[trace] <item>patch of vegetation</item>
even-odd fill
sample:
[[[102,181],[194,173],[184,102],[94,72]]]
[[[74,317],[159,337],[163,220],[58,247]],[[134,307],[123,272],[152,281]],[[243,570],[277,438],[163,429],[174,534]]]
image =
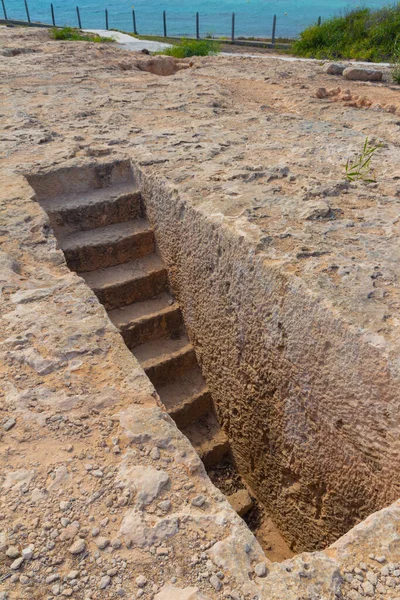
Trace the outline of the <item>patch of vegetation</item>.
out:
[[[52,39],[56,40],[79,41],[86,41],[98,43],[102,43],[115,42],[112,38],[108,37],[104,37],[97,34],[89,33],[83,33],[78,29],[70,27],[65,27],[60,29],[56,28],[52,28],[50,31],[50,35]]]
[[[391,70],[392,78],[395,83],[400,84],[400,35],[396,40],[392,61],[392,66]]]
[[[374,11],[367,8],[360,9],[349,12],[343,16],[330,19],[324,22],[320,26],[316,25],[307,28],[301,33],[299,38],[292,44],[292,52],[300,56],[324,59],[338,59],[343,58],[370,61],[389,61],[393,59],[394,50],[400,29],[400,2]]]
[[[362,181],[366,183],[372,183],[376,182],[375,172],[371,169],[371,163],[372,157],[376,150],[381,147],[380,145],[376,146],[370,145],[368,138],[366,138],[362,151],[353,158],[348,160],[345,166],[345,176],[348,181]]]
[[[176,58],[185,58],[195,56],[206,56],[219,54],[220,46],[217,42],[206,39],[202,40],[193,40],[183,39],[171,47],[157,53],[163,55],[172,56]]]

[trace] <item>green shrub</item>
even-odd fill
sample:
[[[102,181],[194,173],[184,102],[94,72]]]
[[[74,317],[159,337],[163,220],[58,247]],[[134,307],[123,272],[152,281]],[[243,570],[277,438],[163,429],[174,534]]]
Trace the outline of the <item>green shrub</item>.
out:
[[[304,30],[292,46],[293,53],[300,56],[324,59],[337,59],[344,58],[371,61],[392,60],[395,44],[400,31],[400,3],[374,11],[366,8],[352,11],[343,16],[330,19],[324,22],[320,26],[314,25]]]
[[[392,59],[392,66],[391,70],[392,78],[395,83],[400,84],[400,36],[398,36],[394,47],[394,51]]]
[[[192,40],[182,39],[179,43],[158,53],[163,55],[172,56],[176,58],[185,58],[195,56],[203,56],[214,55],[219,54],[220,48],[218,43],[207,39],[203,40]]]
[[[71,27],[65,27],[61,29],[56,28],[52,28],[50,32],[52,39],[56,40],[79,41],[87,41],[91,42],[100,43],[113,42],[114,40],[108,37],[103,37],[97,34],[89,33],[83,33],[79,30]]]

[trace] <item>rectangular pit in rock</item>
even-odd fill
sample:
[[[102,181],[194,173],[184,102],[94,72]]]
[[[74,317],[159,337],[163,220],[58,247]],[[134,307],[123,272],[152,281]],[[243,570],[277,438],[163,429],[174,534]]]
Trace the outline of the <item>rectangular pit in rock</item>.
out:
[[[80,274],[107,310],[110,319],[120,332],[126,344],[135,355],[155,387],[166,409],[201,457],[213,480],[228,497],[240,490],[247,495],[247,506],[236,506],[245,518],[272,560],[283,560],[293,554],[254,495],[252,501],[233,462],[226,433],[219,426],[212,397],[198,365],[194,348],[186,333],[179,304],[170,293],[167,271],[157,252],[153,230],[146,219],[144,206],[135,182],[129,162],[123,162],[70,168],[29,176],[29,181],[35,189],[39,202],[48,213],[52,226],[69,267]]]
[[[351,360],[355,351],[373,373],[381,357],[361,341],[317,301],[300,281],[265,263],[249,241],[221,226],[162,185],[126,161],[96,162],[60,169],[43,171],[27,177],[49,218],[68,265],[82,276],[108,311],[109,316],[151,380],[167,410],[192,443],[218,484],[218,465],[230,451],[241,476],[296,551],[324,548],[372,511],[381,508],[400,495],[396,481],[384,471],[374,449],[374,427],[367,408],[378,408],[367,376],[357,377]],[[365,418],[366,440],[355,439],[350,428],[355,418]],[[360,393],[369,397],[364,409],[358,410]]]

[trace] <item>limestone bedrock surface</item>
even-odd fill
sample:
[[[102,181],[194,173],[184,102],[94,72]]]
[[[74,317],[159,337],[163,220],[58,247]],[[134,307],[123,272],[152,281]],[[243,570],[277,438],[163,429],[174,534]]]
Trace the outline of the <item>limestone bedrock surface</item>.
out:
[[[190,59],[193,65],[163,78],[136,67],[140,57],[109,45],[52,43],[46,31],[0,30],[1,122],[0,216],[1,351],[0,596],[7,599],[71,597],[79,599],[114,598],[323,599],[397,598],[400,563],[398,484],[399,455],[398,212],[400,195],[398,94],[385,83],[345,82],[345,89],[318,64],[283,65],[265,58],[217,57]],[[292,544],[299,549],[327,546],[358,521],[376,511],[324,551],[305,553],[281,564],[269,563],[248,528],[209,480],[198,457],[160,405],[156,392],[82,278],[70,271],[25,175],[114,160],[119,156],[130,159],[176,293],[182,305],[186,323],[240,470]],[[345,183],[343,163],[361,149],[366,136],[380,147],[374,158],[377,184]],[[207,500],[200,508],[190,502],[201,493]]]

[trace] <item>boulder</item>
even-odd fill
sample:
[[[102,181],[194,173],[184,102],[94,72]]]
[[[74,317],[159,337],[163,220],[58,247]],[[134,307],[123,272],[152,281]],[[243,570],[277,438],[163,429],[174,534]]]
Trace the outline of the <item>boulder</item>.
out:
[[[332,75],[342,75],[344,70],[346,69],[345,65],[337,63],[331,63],[324,65],[323,70],[326,73]]]
[[[181,70],[190,68],[193,64],[190,62],[186,62],[183,60],[179,60],[169,56],[156,56],[149,59],[144,59],[136,61],[133,65],[142,71],[150,72],[150,73],[161,76],[167,76],[172,75]]]
[[[343,72],[343,77],[349,80],[368,81],[382,81],[383,75],[382,71],[372,69],[368,69],[353,67],[347,67]]]

